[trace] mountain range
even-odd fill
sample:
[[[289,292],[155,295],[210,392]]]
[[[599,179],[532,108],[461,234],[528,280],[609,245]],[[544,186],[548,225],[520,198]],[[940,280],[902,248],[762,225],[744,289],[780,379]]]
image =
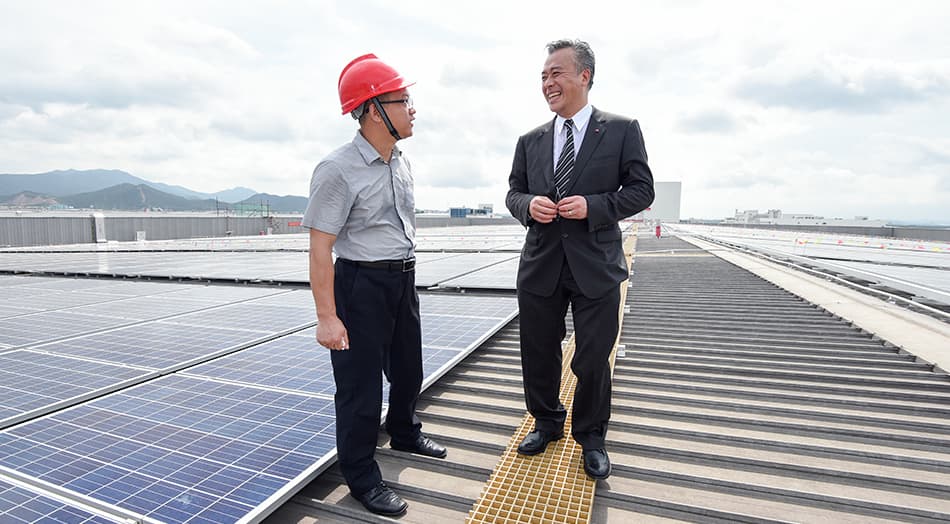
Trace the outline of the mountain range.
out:
[[[0,174],[0,205],[23,207],[51,207],[62,206],[78,208],[92,208],[108,210],[129,210],[160,209],[170,211],[203,211],[236,207],[267,206],[268,211],[282,213],[300,213],[306,208],[307,198],[299,196],[278,196],[265,193],[258,193],[249,188],[237,187],[214,193],[201,193],[184,187],[152,182],[118,170],[65,170],[34,174]]]

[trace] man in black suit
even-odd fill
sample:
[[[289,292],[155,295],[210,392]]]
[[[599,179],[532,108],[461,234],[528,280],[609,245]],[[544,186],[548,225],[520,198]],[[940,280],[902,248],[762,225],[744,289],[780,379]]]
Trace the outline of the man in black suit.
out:
[[[572,417],[572,436],[583,448],[584,469],[591,478],[602,479],[610,475],[610,462],[605,449],[605,436],[610,415],[611,375],[608,360],[619,330],[620,283],[630,275],[623,254],[619,221],[646,209],[654,199],[653,181],[638,121],[596,110],[587,102],[594,75],[594,55],[586,41],[558,40],[547,45],[548,56],[541,74],[543,94],[555,118],[518,138],[506,202],[511,214],[528,228],[517,277],[522,364],[527,408],[535,419],[535,429],[519,444],[518,452],[526,456],[543,452],[549,442],[562,438],[566,411],[559,398],[562,357],[561,342],[566,335],[565,316],[569,303],[573,312],[576,346],[571,368],[577,378]]]

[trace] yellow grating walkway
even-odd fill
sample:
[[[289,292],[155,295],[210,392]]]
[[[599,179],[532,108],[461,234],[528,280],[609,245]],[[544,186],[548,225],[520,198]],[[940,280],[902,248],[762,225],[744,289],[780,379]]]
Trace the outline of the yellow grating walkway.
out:
[[[568,413],[564,428],[565,438],[549,444],[545,452],[534,456],[522,456],[517,453],[517,446],[533,428],[533,416],[526,414],[519,428],[512,437],[499,462],[469,514],[467,523],[590,523],[596,482],[588,477],[584,471],[580,445],[570,437],[572,420],[571,415],[576,378],[570,370],[570,362],[574,354],[575,342],[573,334],[564,347],[560,398]],[[636,240],[635,234],[627,238],[624,248],[629,266],[635,248]],[[621,286],[620,316],[621,324],[628,286],[625,281]],[[617,342],[610,356],[610,365],[613,370]]]

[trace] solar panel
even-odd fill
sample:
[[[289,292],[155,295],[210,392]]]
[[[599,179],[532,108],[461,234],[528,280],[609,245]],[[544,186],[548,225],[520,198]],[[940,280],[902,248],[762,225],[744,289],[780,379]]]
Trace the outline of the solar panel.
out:
[[[45,289],[59,291],[72,291],[83,290],[96,292],[100,289],[108,287],[112,282],[92,279],[84,279],[74,278],[68,279],[60,278],[38,277],[33,277],[30,282],[23,283],[33,289]]]
[[[167,370],[260,340],[264,336],[258,332],[210,327],[189,327],[161,321],[157,321],[36,346],[37,349],[59,355],[70,356],[110,363],[126,365],[153,370]]]
[[[294,290],[277,295],[273,295],[253,300],[252,304],[267,305],[275,305],[305,309],[309,312],[312,321],[315,319],[315,314],[313,298],[310,288]]]
[[[4,479],[0,478],[0,522],[7,524],[14,524],[18,523],[29,524],[41,522],[55,522],[75,524],[108,524],[124,522],[118,518],[110,518],[96,514],[89,510],[59,500],[48,494],[42,494]]]
[[[14,286],[6,286],[3,291],[4,299],[11,303],[18,303],[20,299],[40,296],[43,295],[49,296],[57,294],[57,290],[38,289],[23,285],[18,285]]]
[[[218,253],[195,252],[155,253],[151,252],[137,253],[119,253],[111,252],[89,253],[0,253],[0,269],[19,271],[40,271],[70,275],[112,275],[186,278],[191,279],[270,280],[269,275],[285,273],[307,267],[307,252],[229,252],[223,251]]]
[[[54,293],[32,294],[29,296],[22,296],[16,300],[16,304],[22,307],[29,307],[48,310],[65,308],[111,301],[127,297],[107,294],[82,291],[60,291]],[[36,290],[31,286],[27,288],[17,288],[20,289],[34,291]]]
[[[100,393],[129,384],[135,379],[150,375],[144,370],[82,360],[24,350],[17,350],[0,354],[0,429],[23,419],[33,413],[43,413],[60,404],[84,400],[91,393]]]
[[[0,432],[0,465],[137,513],[163,521],[215,523],[232,522],[261,511],[294,478],[304,478],[324,465],[335,446],[332,400],[175,375],[171,375]]]
[[[39,312],[35,309],[5,305],[0,304],[0,319],[5,318],[34,313]]]
[[[124,318],[132,320],[143,320],[156,319],[172,315],[187,313],[215,306],[214,302],[175,298],[171,296],[155,295],[149,296],[147,295],[109,302],[76,307],[69,310],[71,312],[93,315]]]
[[[2,319],[0,319],[0,342],[13,347],[24,346],[118,326],[129,323],[129,319],[103,317],[62,311],[48,311]]]
[[[0,287],[10,287],[21,284],[22,277],[13,276],[9,275],[0,275]]]
[[[461,256],[436,260],[416,267],[416,285],[427,287],[436,285],[443,281],[510,259],[517,255],[510,253],[468,253]]]
[[[244,300],[263,297],[288,292],[285,289],[270,287],[233,286],[211,285],[192,285],[182,286],[188,288],[175,292],[172,296],[176,298],[187,298],[204,300],[223,301],[231,301]]]
[[[178,252],[171,253],[151,252],[104,252],[89,253],[0,253],[0,269],[20,271],[42,271],[67,275],[96,275],[138,277],[229,280],[251,282],[309,282],[307,253],[302,251]],[[471,231],[447,229],[433,229],[419,237],[419,249],[417,253],[417,285],[427,287],[514,256],[524,238],[524,228],[517,227],[506,232],[492,233],[487,227],[483,235],[471,235]],[[71,289],[80,289],[86,286],[81,278],[67,285]],[[297,246],[301,250],[307,249],[305,240]],[[447,250],[466,252],[443,252]]]
[[[285,336],[185,370],[183,374],[224,380],[281,389],[298,391],[316,395],[331,395],[336,391],[331,367],[329,350],[318,345],[311,334],[311,337],[295,336]]]
[[[493,318],[463,318],[450,316],[422,314],[423,334],[423,345],[431,348],[464,350],[479,342],[483,341],[486,334],[494,332],[502,322]]]
[[[527,230],[519,225],[509,225],[507,226],[481,226],[477,228],[465,227],[431,228],[417,230],[418,251],[433,250],[482,251],[520,251]]]
[[[70,278],[34,276],[21,278],[25,281],[22,285],[34,290],[63,291],[75,291],[79,290],[116,296],[125,297],[160,294],[172,291],[178,291],[182,289],[181,284],[172,283],[143,281],[89,278]]]
[[[157,295],[182,291],[184,286],[181,283],[133,280],[104,279],[100,281],[105,285],[96,291],[98,292],[130,296]]]
[[[232,304],[219,308],[187,314],[163,321],[168,323],[201,327],[202,326],[249,330],[261,332],[278,332],[315,322],[315,311],[311,308],[297,308],[251,302]]]
[[[427,315],[448,315],[464,317],[473,317],[494,318],[510,320],[517,307],[517,299],[512,296],[508,296],[437,293],[425,293],[420,295],[420,311]]]
[[[437,377],[434,376],[450,363],[458,359],[460,355],[460,351],[454,350],[435,349],[426,347],[423,350],[423,374],[426,385],[433,383]]]
[[[515,290],[516,288],[518,267],[520,262],[520,256],[512,259],[441,283],[438,287],[451,288],[484,289]]]

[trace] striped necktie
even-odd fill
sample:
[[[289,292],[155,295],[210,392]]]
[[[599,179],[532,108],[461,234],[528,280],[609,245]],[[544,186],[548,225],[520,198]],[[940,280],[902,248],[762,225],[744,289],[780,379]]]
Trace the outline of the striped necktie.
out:
[[[573,134],[573,121],[569,119],[564,122],[564,127],[566,131],[566,140],[559,156],[555,170],[554,180],[556,188],[556,192],[558,200],[564,197],[566,189],[570,181],[570,176],[575,162]]]

